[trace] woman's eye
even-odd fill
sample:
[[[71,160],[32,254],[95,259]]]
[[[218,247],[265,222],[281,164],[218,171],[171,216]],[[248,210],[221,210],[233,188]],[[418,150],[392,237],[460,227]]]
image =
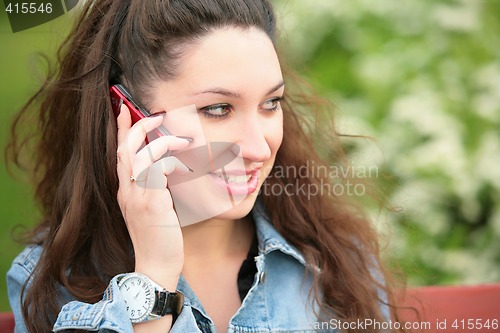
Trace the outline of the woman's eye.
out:
[[[282,98],[280,97],[276,97],[265,101],[261,106],[261,108],[267,111],[277,111],[280,107],[280,102]]]
[[[200,109],[200,111],[205,117],[223,119],[229,117],[231,112],[231,106],[228,104],[217,104],[215,105],[207,106]]]

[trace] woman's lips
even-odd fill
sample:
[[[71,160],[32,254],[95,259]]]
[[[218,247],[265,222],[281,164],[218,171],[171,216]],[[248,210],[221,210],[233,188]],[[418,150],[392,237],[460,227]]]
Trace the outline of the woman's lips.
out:
[[[257,189],[260,176],[260,172],[258,169],[249,171],[242,170],[238,170],[226,171],[224,169],[220,169],[216,171],[209,174],[217,185],[226,191],[231,195],[246,195],[252,193]]]

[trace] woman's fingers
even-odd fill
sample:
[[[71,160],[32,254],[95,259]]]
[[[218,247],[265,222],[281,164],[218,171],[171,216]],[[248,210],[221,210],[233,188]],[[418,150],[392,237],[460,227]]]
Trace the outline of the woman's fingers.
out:
[[[143,144],[146,138],[148,133],[152,131],[161,125],[163,119],[162,115],[153,117],[144,118],[136,122],[129,130],[123,142],[119,142],[119,146],[120,145],[125,143],[128,147],[130,155],[134,155],[138,151]]]
[[[160,164],[164,175],[167,176],[173,173],[174,172],[178,172],[181,174],[188,174],[192,171],[176,157],[174,156],[168,156],[156,162]]]
[[[128,131],[132,125],[131,124],[131,118],[129,110],[126,106],[125,104],[122,104],[120,108],[120,112],[118,117],[117,117],[118,139],[118,144],[119,144],[124,141]]]
[[[138,174],[142,173],[169,150],[177,150],[185,148],[189,143],[189,140],[178,138],[174,136],[163,136],[156,139],[137,152],[144,143],[147,134],[161,125],[163,119],[162,115],[143,119],[132,125],[131,118],[129,110],[126,106],[122,104],[119,115],[117,119],[118,130],[117,167],[118,176],[121,184],[125,182],[130,182]]]
[[[167,185],[167,176],[175,172],[181,174],[186,174],[190,173],[189,168],[182,163],[179,159],[173,156],[169,156],[161,159],[157,161],[150,166],[138,175],[136,182],[138,186],[142,186],[148,189],[166,189]]]
[[[135,156],[133,166],[133,175],[139,174],[149,167],[169,151],[172,150],[180,150],[185,148],[189,145],[189,141],[186,139],[180,138],[173,136],[163,136],[158,138],[151,142],[139,151]]]

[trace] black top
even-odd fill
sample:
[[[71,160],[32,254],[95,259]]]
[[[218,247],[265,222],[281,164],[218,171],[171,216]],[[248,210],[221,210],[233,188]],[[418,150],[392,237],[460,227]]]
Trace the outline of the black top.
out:
[[[258,244],[256,235],[255,234],[249,251],[246,258],[243,262],[240,268],[238,275],[237,281],[238,289],[241,301],[245,298],[253,283],[257,272],[257,269],[255,261],[255,257],[258,256]]]

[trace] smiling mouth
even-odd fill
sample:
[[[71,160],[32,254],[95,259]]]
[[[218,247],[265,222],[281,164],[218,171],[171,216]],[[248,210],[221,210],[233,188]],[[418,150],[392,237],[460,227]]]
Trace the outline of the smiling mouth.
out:
[[[251,171],[241,170],[234,170],[226,171],[224,168],[210,173],[209,174],[217,185],[225,191],[232,197],[235,196],[236,201],[240,200],[247,195],[256,191],[257,187],[258,188],[260,176],[260,172],[257,168]]]
[[[245,175],[240,175],[222,174],[222,172],[213,172],[211,174],[229,183],[238,184],[246,184],[252,177],[253,173],[252,173]]]

